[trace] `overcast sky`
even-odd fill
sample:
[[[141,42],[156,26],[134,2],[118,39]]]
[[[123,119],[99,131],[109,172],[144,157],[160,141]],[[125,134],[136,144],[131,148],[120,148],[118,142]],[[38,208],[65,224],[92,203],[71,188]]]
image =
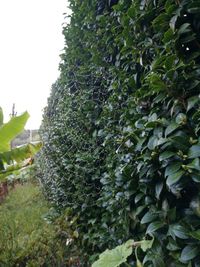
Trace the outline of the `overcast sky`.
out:
[[[28,129],[35,129],[40,126],[42,115],[42,110],[46,104],[47,98],[49,96],[51,85],[57,78],[59,74],[58,69],[58,65],[60,60],[59,56],[64,48],[64,38],[62,35],[62,24],[65,21],[63,13],[67,13],[67,0],[2,0],[0,3],[0,106],[3,108],[6,119],[11,112],[12,104],[15,103],[18,114],[22,113],[23,111],[27,110],[31,116],[26,127]]]

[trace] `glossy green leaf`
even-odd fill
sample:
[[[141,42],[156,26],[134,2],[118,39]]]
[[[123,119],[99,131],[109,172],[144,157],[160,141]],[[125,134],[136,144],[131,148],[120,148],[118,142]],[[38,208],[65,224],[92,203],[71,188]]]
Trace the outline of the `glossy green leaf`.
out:
[[[173,185],[173,184],[178,182],[184,174],[185,172],[182,170],[179,171],[174,173],[168,176],[167,181],[166,179],[166,183],[169,187]]]
[[[194,96],[192,97],[191,97],[188,99],[187,110],[188,111],[192,109],[199,101],[199,97],[195,96]]]
[[[143,252],[145,252],[149,249],[151,249],[154,241],[154,238],[150,239],[152,240],[143,240],[140,242],[140,246]]]
[[[175,162],[171,163],[168,163],[170,164],[166,167],[165,172],[165,177],[166,177],[178,172],[180,169],[182,165],[182,163],[180,162]]]
[[[200,162],[199,158],[195,158],[192,162],[187,165],[188,168],[198,170],[196,171],[200,171]]]
[[[156,136],[152,136],[149,140],[148,145],[147,145],[150,150],[154,150],[158,144],[158,138]]]
[[[163,189],[163,182],[158,182],[157,184],[156,182],[155,190],[156,194],[156,198],[159,199],[160,199],[160,195]]]
[[[179,124],[174,122],[172,123],[167,127],[165,131],[165,135],[166,137],[173,132],[179,127]]]
[[[150,222],[154,221],[157,217],[157,215],[151,212],[147,212],[143,217],[141,220],[141,224],[149,223]]]
[[[181,254],[181,261],[185,262],[189,262],[187,261],[191,260],[199,255],[200,251],[198,247],[197,246],[190,245],[186,246],[182,251]]]
[[[193,231],[189,234],[191,237],[200,241],[200,228],[199,230]]]
[[[163,227],[163,223],[159,221],[154,221],[156,222],[152,222],[151,225],[150,223],[146,231],[147,234],[150,234]]]
[[[166,152],[161,153],[159,157],[159,160],[162,161],[170,158],[176,155],[174,152],[168,151],[164,151]]]
[[[172,236],[175,240],[175,237],[177,237],[181,239],[186,239],[190,236],[188,236],[188,232],[185,227],[184,227],[179,224],[174,224],[169,226],[168,235]]]
[[[187,33],[189,30],[190,32],[190,23],[185,23],[183,24],[182,24],[178,31],[178,33],[179,35]]]
[[[200,145],[194,145],[191,147],[190,148],[188,152],[188,157],[192,159],[193,158],[195,158],[200,157]]]

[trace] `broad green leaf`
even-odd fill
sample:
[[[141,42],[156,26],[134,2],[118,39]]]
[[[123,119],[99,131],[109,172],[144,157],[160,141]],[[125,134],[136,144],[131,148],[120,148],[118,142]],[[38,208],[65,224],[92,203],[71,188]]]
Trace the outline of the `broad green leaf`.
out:
[[[175,183],[177,183],[181,178],[184,174],[185,172],[182,170],[179,171],[174,173],[168,176],[166,183],[169,187]]]
[[[188,158],[195,158],[200,157],[200,145],[192,145],[194,146],[190,147],[188,154]]]
[[[190,164],[186,165],[188,168],[193,169],[200,171],[200,162],[199,158],[195,158]]]
[[[140,193],[136,195],[135,200],[135,204],[136,204],[143,198],[144,194],[142,193]]]
[[[42,144],[43,143],[39,142],[35,144],[30,144],[32,143],[19,147],[20,148],[15,148],[9,151],[2,153],[0,153],[0,157],[3,161],[4,162],[9,165],[10,164],[14,161],[15,161],[18,163],[19,163],[24,160],[32,157],[39,151],[42,146]]]
[[[150,150],[154,150],[158,144],[158,137],[154,136],[152,136],[149,140],[148,145],[147,145]]]
[[[148,227],[146,231],[147,234],[150,234],[163,227],[163,223],[159,221],[154,221],[156,222],[152,222]]]
[[[9,150],[10,150],[10,142],[18,135],[24,130],[24,127],[29,117],[29,114],[26,112],[22,114],[22,115],[11,118],[9,122],[4,124],[0,127],[0,152],[5,152]]]
[[[200,241],[200,230],[195,230],[197,231],[193,231],[189,234],[191,237]]]
[[[175,163],[170,163],[166,168],[165,173],[165,177],[169,176],[175,173],[179,170],[180,170],[180,169],[182,165],[182,163],[180,162],[173,162]]]
[[[169,228],[167,235],[170,236],[168,235],[172,236],[172,237],[174,240],[176,236],[177,237],[181,239],[187,239],[189,237],[188,234],[187,230],[182,226],[179,224],[173,224],[175,225],[170,225]]]
[[[144,252],[145,252],[152,247],[154,241],[154,237],[153,236],[152,240],[145,240],[141,241],[141,242],[140,246],[143,251]]]
[[[98,260],[92,264],[92,267],[106,267],[104,266],[111,267],[117,267],[121,264],[127,261],[127,257],[131,255],[133,251],[133,247],[134,241],[132,240],[128,240],[126,243],[119,246],[111,250],[107,250],[101,254],[100,253],[99,260]]]
[[[171,133],[175,131],[179,126],[180,125],[174,122],[173,122],[166,128],[165,133],[166,138],[170,133]]]
[[[144,218],[142,218],[140,223],[143,224],[148,223],[153,221],[157,218],[157,214],[154,214],[150,212],[148,212],[142,217]]]
[[[182,24],[178,31],[179,36],[180,35],[189,32],[187,31],[191,31],[190,26],[190,24],[189,23],[185,23],[183,24]]]
[[[198,98],[200,97],[195,96],[191,97],[188,99],[187,110],[188,111],[194,107],[199,101],[200,99]]]
[[[200,249],[196,246],[192,245],[188,245],[182,250],[181,256],[180,260],[184,262],[188,262],[188,261],[193,259],[200,254]]]
[[[3,115],[3,111],[1,107],[0,108],[0,128],[3,124],[3,118],[4,120]]]
[[[159,160],[162,161],[170,158],[171,157],[176,155],[176,153],[170,151],[166,151],[162,153],[161,153],[159,157]]]

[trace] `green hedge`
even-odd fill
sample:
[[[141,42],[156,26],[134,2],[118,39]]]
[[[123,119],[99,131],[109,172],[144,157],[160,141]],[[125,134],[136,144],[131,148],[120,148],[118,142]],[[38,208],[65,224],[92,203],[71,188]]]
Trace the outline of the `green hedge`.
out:
[[[78,232],[78,238],[74,238],[74,243],[78,247],[83,266],[89,266],[97,254],[107,248],[120,244],[129,238],[140,239],[145,236],[154,235],[155,239],[153,246],[145,255],[141,254],[144,265],[149,267],[176,266],[200,266],[200,165],[199,161],[200,153],[200,103],[199,99],[200,87],[200,1],[190,0],[118,0],[70,0],[70,6],[72,10],[71,23],[63,29],[66,44],[60,65],[61,75],[54,85],[44,116],[41,132],[44,145],[39,161],[42,182],[47,196],[60,208],[70,208],[76,219],[71,227]]]

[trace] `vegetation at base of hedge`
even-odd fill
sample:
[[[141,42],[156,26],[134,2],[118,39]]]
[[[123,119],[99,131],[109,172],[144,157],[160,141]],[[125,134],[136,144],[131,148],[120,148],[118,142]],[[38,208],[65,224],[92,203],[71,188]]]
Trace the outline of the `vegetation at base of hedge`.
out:
[[[3,204],[0,205],[0,266],[5,267],[19,266],[21,267],[25,266],[29,267],[34,266],[64,266],[65,258],[65,244],[58,239],[59,233],[57,229],[60,224],[55,225],[53,224],[47,224],[44,219],[44,215],[49,211],[49,208],[42,196],[38,186],[29,182],[28,182],[23,185],[20,184],[16,185],[14,190],[10,192]]]
[[[69,207],[73,216],[77,218],[71,225],[73,231],[77,231],[79,238],[72,241],[78,248],[83,266],[89,266],[96,258],[99,253],[122,243],[129,239],[141,240],[144,236],[153,235],[155,239],[152,248],[138,256],[146,267],[177,266],[200,266],[200,194],[199,190],[200,176],[200,140],[199,136],[200,124],[200,30],[200,8],[199,1],[183,0],[138,0],[134,1],[128,0],[93,0],[69,0],[72,12],[70,25],[64,27],[63,32],[66,42],[60,65],[61,75],[52,87],[51,97],[45,110],[41,133],[44,144],[38,162],[41,173],[41,180],[46,196],[60,208]]]

